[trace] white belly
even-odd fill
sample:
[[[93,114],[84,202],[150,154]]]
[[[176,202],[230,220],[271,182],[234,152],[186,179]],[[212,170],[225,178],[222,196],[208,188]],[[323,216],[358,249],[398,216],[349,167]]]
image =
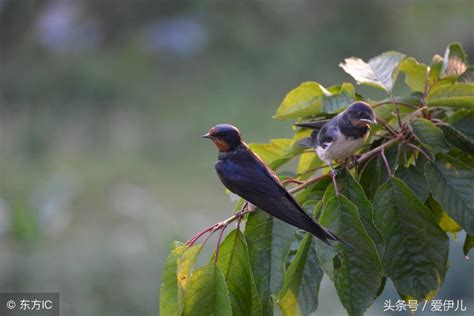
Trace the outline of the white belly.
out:
[[[359,139],[345,139],[345,137],[341,135],[341,136],[337,138],[334,142],[329,145],[324,149],[319,146],[316,149],[316,151],[321,160],[327,161],[330,160],[336,160],[341,161],[349,157],[355,153],[364,143],[366,137],[357,138]]]

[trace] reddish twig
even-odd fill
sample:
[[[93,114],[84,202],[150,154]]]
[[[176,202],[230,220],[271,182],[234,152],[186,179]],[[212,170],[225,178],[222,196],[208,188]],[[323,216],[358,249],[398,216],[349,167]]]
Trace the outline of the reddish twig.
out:
[[[376,118],[377,123],[378,123],[384,127],[391,135],[397,136],[398,134],[385,120],[379,117]]]
[[[406,145],[407,145],[413,149],[414,149],[415,152],[418,151],[425,156],[428,160],[432,161],[434,160],[433,157],[431,157],[423,150],[418,146],[415,145],[411,143],[407,142]]]
[[[219,254],[220,245],[222,238],[224,232],[227,227],[228,224],[225,224],[220,230],[217,241],[217,244],[215,254],[215,262],[217,263],[218,258]]]
[[[408,121],[410,121],[414,119],[418,114],[418,113],[423,112],[427,109],[427,106],[423,106],[419,108],[415,111],[411,113],[410,114],[409,119],[408,117]]]
[[[385,153],[383,148],[380,152],[380,154],[382,157],[386,167],[388,175],[390,176],[388,177],[392,177],[392,175],[393,175],[388,161],[385,154]]]
[[[385,101],[374,105],[372,108],[375,108],[381,106],[381,105],[394,104],[400,105],[412,108],[413,109],[417,109],[418,107],[412,104],[407,103],[403,102],[395,101],[393,99],[390,101]]]
[[[394,98],[392,94],[391,98],[392,102],[395,107],[396,114],[398,123],[400,128],[403,128],[402,123],[400,115],[400,110],[399,112],[398,104],[396,103]]]

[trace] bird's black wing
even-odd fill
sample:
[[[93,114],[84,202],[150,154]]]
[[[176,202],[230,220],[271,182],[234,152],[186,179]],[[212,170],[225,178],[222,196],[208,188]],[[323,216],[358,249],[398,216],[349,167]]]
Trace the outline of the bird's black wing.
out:
[[[317,142],[316,140],[317,145],[322,147],[325,148],[333,142],[334,142],[336,138],[338,133],[337,118],[335,118],[325,124],[319,131],[317,137]]]
[[[286,190],[275,177],[259,159],[247,149],[242,149],[230,155],[223,161],[219,160],[215,166],[220,179],[229,190],[239,195],[253,204],[252,200],[260,198],[277,198],[285,195]]]
[[[319,131],[329,120],[325,119],[320,119],[322,120],[310,121],[312,122],[299,123],[293,124],[296,126],[300,127],[313,129],[313,132],[312,132],[310,137],[304,138],[298,141],[297,144],[298,145],[302,147],[315,147],[317,144],[317,135]]]
[[[327,240],[339,240],[336,236],[322,227],[311,218],[299,205],[281,184],[279,180],[273,172],[255,155],[247,149],[237,152],[223,161],[216,162],[216,169],[220,179],[229,190],[240,196],[250,203],[285,222],[311,233],[322,240],[327,243]]]

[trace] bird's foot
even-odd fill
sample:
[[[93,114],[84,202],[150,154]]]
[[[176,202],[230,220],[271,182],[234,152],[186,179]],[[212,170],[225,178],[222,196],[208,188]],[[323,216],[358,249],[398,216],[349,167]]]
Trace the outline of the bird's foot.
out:
[[[355,168],[357,174],[359,173],[360,169],[360,165],[356,155],[352,155],[351,157],[352,163]]]
[[[334,168],[333,167],[330,160],[329,162],[328,160],[328,164],[331,170],[331,176],[335,190],[336,195],[338,196],[339,194],[339,192],[336,179],[337,176],[340,172]]]
[[[249,203],[247,202],[245,202],[243,206],[239,212],[237,214],[236,212],[237,219],[238,217],[237,224],[237,229],[240,230],[240,225],[244,215],[249,212]]]

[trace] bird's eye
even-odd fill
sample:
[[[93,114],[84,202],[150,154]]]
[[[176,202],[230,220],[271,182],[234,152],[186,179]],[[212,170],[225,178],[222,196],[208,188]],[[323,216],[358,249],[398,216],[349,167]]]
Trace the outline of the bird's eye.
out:
[[[218,134],[217,132],[217,137],[221,137],[225,136],[225,133],[223,132],[219,132]]]
[[[364,112],[358,112],[358,116],[361,118],[364,117]]]

